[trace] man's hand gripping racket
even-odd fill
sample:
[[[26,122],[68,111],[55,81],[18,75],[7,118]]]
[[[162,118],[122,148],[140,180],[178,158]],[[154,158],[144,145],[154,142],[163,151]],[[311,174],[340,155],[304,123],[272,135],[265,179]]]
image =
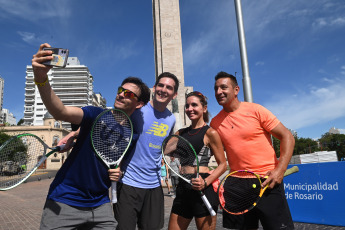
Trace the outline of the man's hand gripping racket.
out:
[[[5,142],[0,148],[0,190],[8,190],[13,188],[19,185],[32,175],[43,162],[52,154],[56,152],[60,151],[64,149],[65,145],[62,145],[54,147],[50,147],[43,142],[38,136],[31,134],[20,134],[15,136],[14,136]],[[47,149],[51,149],[51,151],[47,153]]]
[[[247,170],[237,170],[239,171],[234,171],[225,176],[221,182],[218,188],[218,194],[222,208],[227,212],[234,215],[240,215],[246,213],[255,207],[266,190],[269,186],[269,184],[262,188],[262,178],[257,174]],[[299,171],[299,167],[295,166],[286,171],[284,174],[284,177],[290,175]]]
[[[182,179],[188,183],[192,185],[191,181],[192,177],[199,178],[199,163],[197,155],[193,147],[187,140],[180,136],[176,135],[170,135],[163,141],[162,148],[162,156],[170,170]],[[182,170],[180,172],[176,172],[170,165],[170,156],[175,156],[173,157],[179,158]],[[207,208],[212,216],[215,216],[216,214],[203,192],[199,191],[202,199]]]
[[[130,119],[127,114],[120,110],[116,109],[106,110],[99,114],[94,123],[92,127],[91,135],[91,139],[92,145],[99,158],[105,163],[108,168],[117,168],[122,160],[130,145],[132,138],[133,134],[133,130],[132,123]],[[117,203],[116,188],[116,182],[112,180],[112,203]]]

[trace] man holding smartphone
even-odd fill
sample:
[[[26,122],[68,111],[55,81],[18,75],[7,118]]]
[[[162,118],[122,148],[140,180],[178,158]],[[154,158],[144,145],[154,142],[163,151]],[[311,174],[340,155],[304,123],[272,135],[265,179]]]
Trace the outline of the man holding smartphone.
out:
[[[116,224],[109,198],[109,188],[111,184],[107,167],[96,156],[91,144],[91,139],[90,135],[93,122],[96,118],[105,109],[92,106],[87,106],[82,108],[69,106],[65,106],[52,89],[49,83],[47,73],[53,67],[42,64],[53,59],[51,50],[42,50],[46,47],[51,47],[46,43],[41,45],[37,53],[33,56],[32,63],[34,75],[34,81],[37,86],[43,102],[49,112],[56,120],[60,120],[80,125],[80,130],[77,141],[71,153],[58,172],[54,180],[50,186],[43,212],[41,222],[40,229],[115,229]],[[129,115],[146,104],[149,100],[150,96],[150,90],[139,78],[129,77],[122,82],[121,87],[116,96],[114,107],[120,109]],[[111,173],[116,174],[117,180],[120,175],[120,170]]]

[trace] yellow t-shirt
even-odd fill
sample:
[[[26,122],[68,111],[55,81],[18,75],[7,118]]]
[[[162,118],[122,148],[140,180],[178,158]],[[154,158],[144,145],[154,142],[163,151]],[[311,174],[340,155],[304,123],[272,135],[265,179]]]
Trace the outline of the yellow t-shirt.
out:
[[[218,115],[212,119],[210,126],[216,130],[219,134],[225,149],[231,171],[242,170],[246,169],[254,172],[260,175],[264,175],[268,171],[274,169],[278,162],[271,141],[270,131],[276,127],[280,122],[269,110],[258,104],[246,102],[241,102],[240,107],[233,112],[228,113],[224,110],[220,111]]]

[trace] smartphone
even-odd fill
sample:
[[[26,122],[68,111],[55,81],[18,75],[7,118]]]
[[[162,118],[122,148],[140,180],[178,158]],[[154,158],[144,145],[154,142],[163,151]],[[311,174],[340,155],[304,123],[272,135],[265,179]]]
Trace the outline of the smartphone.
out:
[[[50,50],[54,53],[52,53],[53,58],[51,61],[43,62],[44,65],[56,66],[57,67],[62,67],[62,68],[66,66],[69,53],[69,50],[67,49],[59,48],[55,48],[49,47],[51,48],[45,47],[44,46],[43,50]]]

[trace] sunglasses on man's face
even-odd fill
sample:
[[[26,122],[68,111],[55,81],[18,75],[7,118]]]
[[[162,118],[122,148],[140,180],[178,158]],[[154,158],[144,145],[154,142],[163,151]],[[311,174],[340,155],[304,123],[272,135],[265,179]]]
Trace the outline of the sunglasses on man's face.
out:
[[[128,98],[133,99],[131,98],[137,97],[138,99],[138,96],[133,92],[127,89],[124,89],[121,85],[118,89],[117,94],[121,94],[123,92],[125,97]]]

